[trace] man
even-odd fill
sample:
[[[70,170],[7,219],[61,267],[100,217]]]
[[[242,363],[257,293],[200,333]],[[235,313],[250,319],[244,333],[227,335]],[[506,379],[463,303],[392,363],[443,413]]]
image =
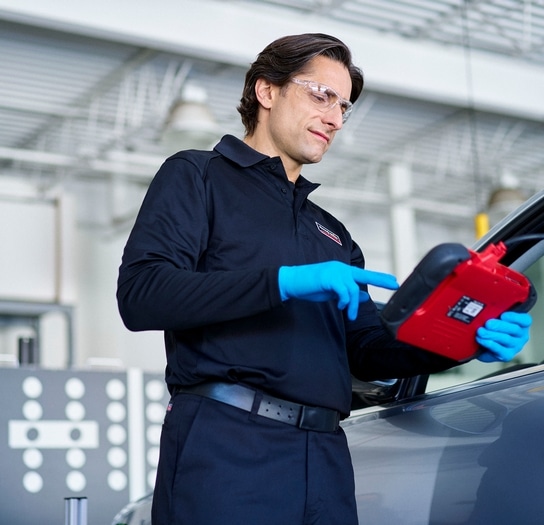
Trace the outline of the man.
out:
[[[165,162],[152,182],[125,249],[118,282],[118,301],[123,320],[130,330],[164,330],[167,360],[166,381],[172,396],[165,419],[152,513],[154,525],[303,524],[349,525],[357,523],[353,474],[345,437],[338,423],[350,413],[351,373],[362,380],[407,376],[446,369],[457,364],[447,359],[394,341],[384,329],[367,292],[367,284],[393,289],[398,286],[393,276],[365,270],[363,253],[340,222],[307,198],[317,186],[301,176],[302,165],[319,162],[347,118],[364,85],[361,71],[352,64],[350,51],[341,41],[328,35],[306,34],[281,38],[266,47],[249,69],[239,110],[247,132],[243,141],[226,135],[212,152],[181,151]],[[510,359],[526,342],[530,316],[514,313],[509,320],[494,320],[477,338],[488,349],[485,359]]]

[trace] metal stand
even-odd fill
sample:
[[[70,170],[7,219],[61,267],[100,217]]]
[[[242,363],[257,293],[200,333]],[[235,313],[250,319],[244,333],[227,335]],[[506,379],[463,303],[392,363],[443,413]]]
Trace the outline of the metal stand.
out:
[[[87,497],[76,498],[78,497],[72,497],[70,498],[65,498],[65,525],[87,525]]]

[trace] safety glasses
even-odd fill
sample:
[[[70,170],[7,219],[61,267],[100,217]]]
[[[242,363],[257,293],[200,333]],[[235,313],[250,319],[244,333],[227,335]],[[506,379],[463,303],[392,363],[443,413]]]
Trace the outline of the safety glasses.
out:
[[[320,111],[327,112],[331,110],[337,105],[339,105],[341,110],[343,124],[347,121],[354,105],[350,101],[343,98],[333,89],[325,85],[315,81],[306,80],[302,80],[295,78],[291,78],[292,82],[303,87],[306,93]]]

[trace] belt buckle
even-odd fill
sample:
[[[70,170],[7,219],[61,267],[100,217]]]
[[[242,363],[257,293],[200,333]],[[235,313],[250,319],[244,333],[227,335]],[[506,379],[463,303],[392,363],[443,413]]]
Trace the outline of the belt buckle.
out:
[[[337,431],[340,419],[338,412],[331,410],[325,410],[322,408],[312,407],[303,405],[302,408],[298,425],[299,428],[316,431],[327,432]]]

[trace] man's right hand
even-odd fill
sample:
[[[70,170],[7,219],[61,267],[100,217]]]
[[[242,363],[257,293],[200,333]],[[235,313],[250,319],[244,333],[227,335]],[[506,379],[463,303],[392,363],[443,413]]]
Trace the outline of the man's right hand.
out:
[[[369,296],[366,292],[361,291],[359,285],[372,285],[396,291],[399,285],[395,277],[389,274],[366,270],[337,261],[328,261],[323,263],[295,266],[283,266],[279,268],[278,281],[281,296],[283,301],[293,298],[317,302],[336,300],[338,308],[342,310],[346,308],[349,320],[354,320],[357,315],[359,303],[368,300]]]

